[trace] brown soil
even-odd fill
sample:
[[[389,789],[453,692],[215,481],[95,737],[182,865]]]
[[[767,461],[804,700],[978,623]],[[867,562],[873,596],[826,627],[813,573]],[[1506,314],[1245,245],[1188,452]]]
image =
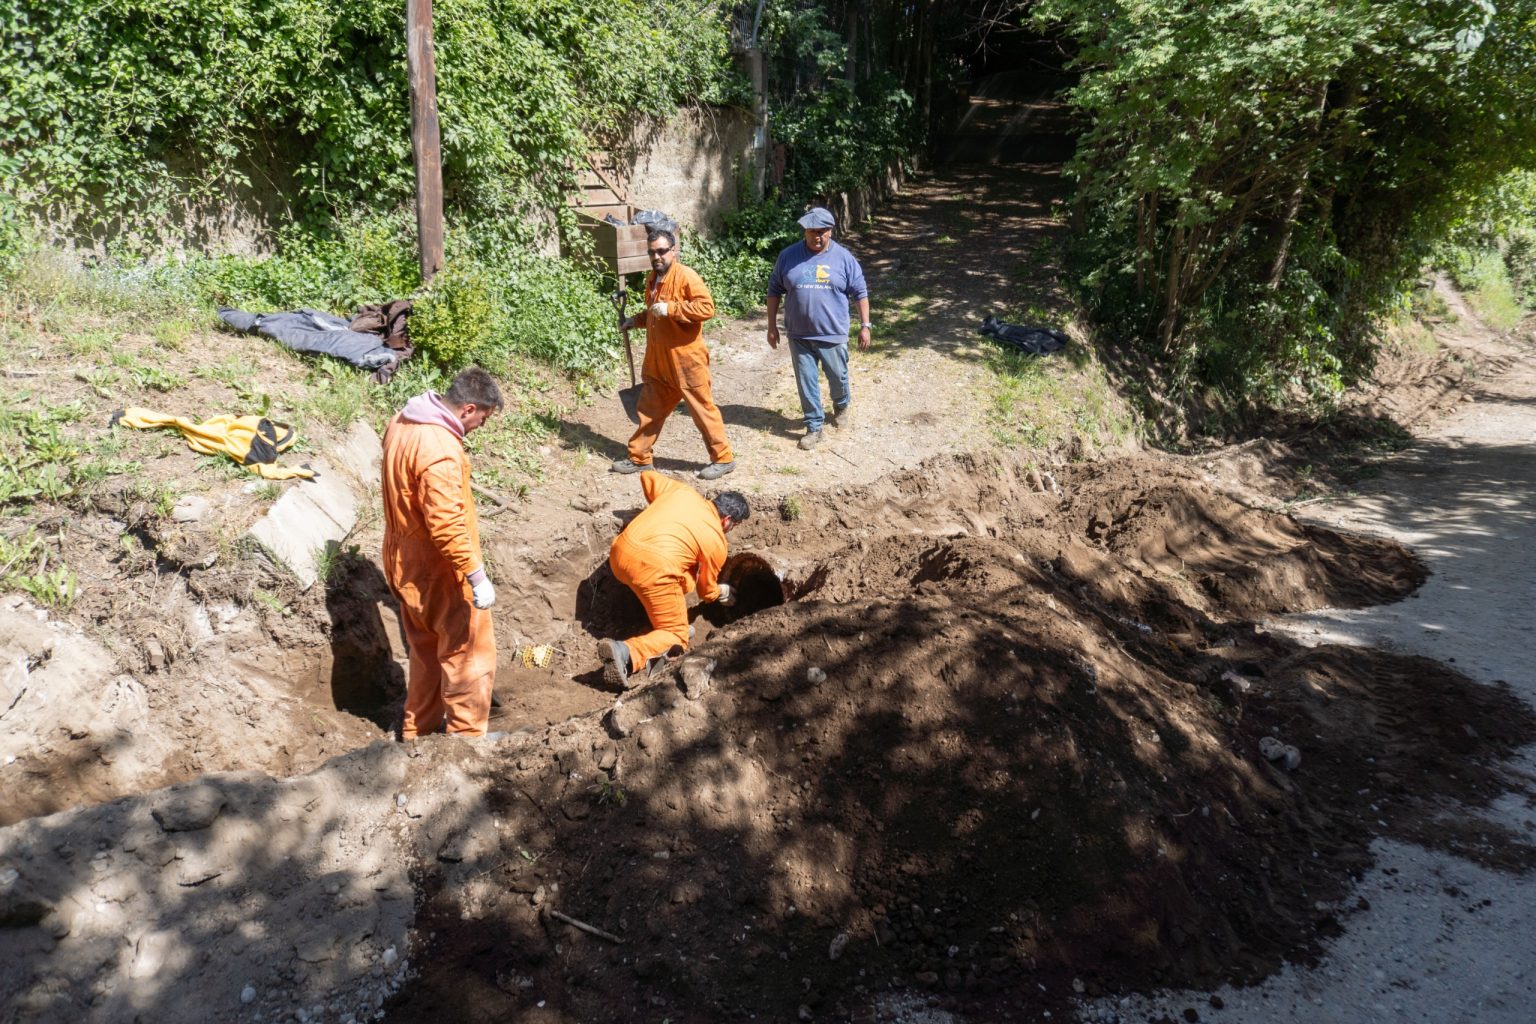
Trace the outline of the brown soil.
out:
[[[1260,978],[1337,931],[1350,879],[1366,865],[1375,834],[1427,835],[1426,814],[1446,795],[1476,802],[1499,792],[1496,758],[1536,734],[1536,719],[1508,693],[1480,688],[1435,662],[1347,648],[1305,649],[1252,626],[1259,614],[1399,600],[1424,578],[1418,561],[1393,544],[1298,527],[1289,517],[1247,510],[1152,460],[1087,467],[1072,475],[1061,503],[1012,484],[1008,461],[960,459],[892,480],[878,492],[824,500],[796,524],[749,522],[736,546],[801,567],[791,603],[765,591],[768,608],[721,625],[695,652],[716,662],[710,691],[690,702],[671,673],[598,716],[518,739],[481,776],[503,826],[500,897],[468,913],[459,890],[434,885],[435,865],[423,864],[422,975],[391,1007],[391,1020],[432,1020],[451,997],[469,1020],[793,1019],[803,1004],[816,1019],[873,1019],[880,996],[911,988],[988,1020],[1056,1007],[1079,985],[1089,993]],[[872,525],[872,539],[822,548],[808,561],[795,537],[834,535],[838,515]],[[1257,742],[1273,734],[1303,751],[1294,774],[1262,758]],[[618,935],[616,946],[539,915],[550,907]],[[1528,864],[1532,850],[1515,844],[1504,852]],[[970,526],[933,530],[946,516]]]

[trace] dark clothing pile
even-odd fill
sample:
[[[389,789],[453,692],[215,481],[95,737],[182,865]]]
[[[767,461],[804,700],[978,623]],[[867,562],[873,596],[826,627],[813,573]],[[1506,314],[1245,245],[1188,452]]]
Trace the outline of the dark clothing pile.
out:
[[[373,371],[373,378],[381,383],[387,382],[413,350],[408,338],[407,322],[411,307],[410,300],[394,300],[384,304],[363,306],[351,320],[313,309],[259,314],[223,307],[218,312],[220,319],[234,330],[265,335],[295,351],[330,355],[363,369]]]
[[[988,316],[983,321],[977,333],[989,337],[1005,346],[1027,355],[1042,355],[1061,351],[1069,340],[1063,332],[1050,329],[1010,324],[999,320],[996,316]]]

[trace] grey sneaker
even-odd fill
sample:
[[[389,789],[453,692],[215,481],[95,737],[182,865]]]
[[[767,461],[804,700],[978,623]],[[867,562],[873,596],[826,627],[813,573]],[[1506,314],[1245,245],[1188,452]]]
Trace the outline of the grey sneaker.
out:
[[[643,465],[631,461],[627,456],[616,460],[612,464],[610,470],[612,472],[627,475],[651,468],[649,464]]]
[[[696,477],[703,480],[716,480],[734,471],[735,467],[734,461],[711,463],[697,472]]]
[[[603,663],[602,668],[605,681],[610,685],[620,690],[628,689],[629,684],[631,656],[626,643],[615,640],[600,640],[598,646],[598,656]]]
[[[830,423],[835,428],[841,431],[850,429],[852,426],[852,421],[851,404],[835,411]]]
[[[819,430],[815,431],[809,431],[798,441],[798,447],[803,450],[812,450],[822,439],[822,432]]]

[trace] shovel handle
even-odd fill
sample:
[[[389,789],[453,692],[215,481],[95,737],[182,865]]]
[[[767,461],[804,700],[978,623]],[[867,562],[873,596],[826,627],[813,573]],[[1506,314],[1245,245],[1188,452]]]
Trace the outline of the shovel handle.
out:
[[[630,338],[630,333],[628,329],[623,329],[622,333],[628,364],[632,387],[637,384],[633,353]]]
[[[610,300],[617,310],[617,325],[621,332],[625,348],[632,387],[637,384],[632,347],[629,329],[625,327],[627,300],[628,294],[626,281],[623,275],[618,275],[618,289],[610,296]]]

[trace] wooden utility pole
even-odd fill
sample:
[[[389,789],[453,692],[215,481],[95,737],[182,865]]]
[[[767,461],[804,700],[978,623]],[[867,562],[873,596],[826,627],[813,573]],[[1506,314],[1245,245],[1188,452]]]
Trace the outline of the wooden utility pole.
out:
[[[435,62],[432,25],[432,0],[407,0],[408,70],[412,123],[412,141],[416,179],[416,206],[422,283],[427,284],[444,263],[443,194],[440,137],[435,84]]]

